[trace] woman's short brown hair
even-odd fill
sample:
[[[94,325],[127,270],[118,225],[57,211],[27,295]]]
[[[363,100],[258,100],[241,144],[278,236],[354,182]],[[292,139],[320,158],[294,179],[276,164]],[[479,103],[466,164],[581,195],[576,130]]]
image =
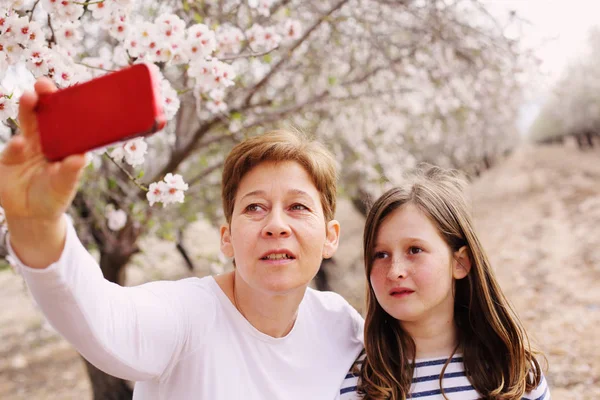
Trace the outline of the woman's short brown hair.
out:
[[[255,167],[264,162],[280,162],[291,161],[296,162],[302,166],[310,176],[319,193],[326,221],[333,220],[336,211],[337,173],[335,159],[324,145],[302,133],[285,130],[275,130],[245,140],[234,147],[225,160],[222,178],[222,195],[223,209],[227,224],[231,223],[235,200],[239,185],[244,176]]]

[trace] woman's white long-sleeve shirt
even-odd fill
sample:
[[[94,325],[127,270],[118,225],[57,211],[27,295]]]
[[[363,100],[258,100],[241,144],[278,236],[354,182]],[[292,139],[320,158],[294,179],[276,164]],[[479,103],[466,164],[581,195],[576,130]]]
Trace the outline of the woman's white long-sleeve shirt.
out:
[[[239,313],[212,277],[154,282],[135,287],[121,287],[105,280],[97,263],[80,242],[72,225],[69,222],[65,247],[59,261],[44,269],[32,269],[18,262],[18,267],[39,306],[51,324],[90,362],[106,373],[135,382],[134,399],[219,400],[244,399],[248,400],[269,399],[335,399],[347,372],[362,348],[363,318],[338,294],[308,289],[300,305],[296,322],[289,334],[282,338],[273,338],[258,331]],[[16,258],[14,251],[9,247],[10,254]]]

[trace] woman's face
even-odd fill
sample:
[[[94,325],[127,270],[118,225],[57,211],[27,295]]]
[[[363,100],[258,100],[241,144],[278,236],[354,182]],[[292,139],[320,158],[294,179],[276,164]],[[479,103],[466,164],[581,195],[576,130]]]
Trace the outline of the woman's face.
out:
[[[337,248],[339,235],[339,225],[337,221],[326,223],[320,198],[320,194],[305,169],[296,162],[287,161],[278,163],[265,162],[255,167],[243,177],[237,191],[230,225],[221,227],[221,249],[226,256],[235,258],[237,272],[248,285],[254,289],[272,295],[284,294],[297,290],[304,290],[316,274],[324,257],[331,257]]]
[[[468,259],[464,248],[453,254],[433,223],[419,208],[409,203],[393,211],[380,225],[374,250],[374,257],[370,277],[370,281],[378,302],[385,311],[396,319],[404,323],[410,323],[428,321],[446,322],[453,317],[454,296],[453,291],[454,279],[463,279],[468,273]]]

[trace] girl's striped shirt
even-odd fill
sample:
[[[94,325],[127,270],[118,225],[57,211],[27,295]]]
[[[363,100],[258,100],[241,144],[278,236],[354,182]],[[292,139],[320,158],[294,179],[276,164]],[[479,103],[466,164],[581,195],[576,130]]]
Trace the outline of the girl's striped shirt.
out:
[[[444,400],[439,382],[440,375],[447,358],[435,358],[433,359],[417,359],[409,399],[430,400]],[[444,372],[442,386],[446,395],[449,400],[475,400],[484,398],[473,388],[464,371],[463,358],[459,355],[454,355]],[[338,400],[358,400],[363,397],[357,392],[358,376],[351,371],[344,379]],[[525,394],[521,400],[550,400],[550,392],[545,378],[543,376],[540,385],[534,390]],[[357,360],[355,364],[361,365],[365,357],[364,352]]]

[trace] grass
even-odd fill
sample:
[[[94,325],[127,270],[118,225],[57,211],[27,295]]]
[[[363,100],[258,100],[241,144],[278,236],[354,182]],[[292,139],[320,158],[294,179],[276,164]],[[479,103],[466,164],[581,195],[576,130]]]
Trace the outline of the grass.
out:
[[[0,259],[0,272],[7,270],[9,270],[11,268],[9,264],[6,260],[2,259]]]

